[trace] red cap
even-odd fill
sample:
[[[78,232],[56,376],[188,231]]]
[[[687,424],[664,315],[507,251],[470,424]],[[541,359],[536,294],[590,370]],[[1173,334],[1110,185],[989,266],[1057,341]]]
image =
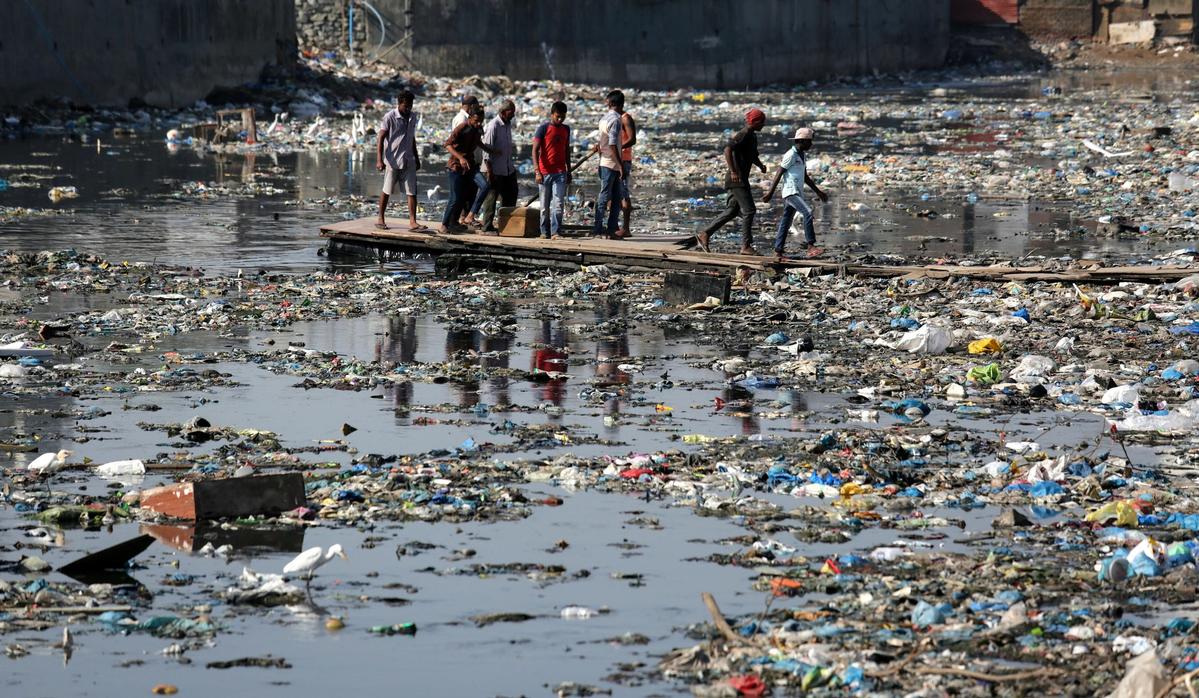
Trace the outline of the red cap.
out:
[[[766,114],[757,108],[752,108],[746,112],[745,118],[748,125],[764,124],[766,120]]]

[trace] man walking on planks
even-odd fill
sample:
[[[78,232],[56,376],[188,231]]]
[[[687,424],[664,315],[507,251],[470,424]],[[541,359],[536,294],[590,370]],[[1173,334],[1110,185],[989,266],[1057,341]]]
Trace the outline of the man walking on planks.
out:
[[[484,155],[482,169],[487,182],[488,192],[482,204],[480,224],[485,232],[494,232],[493,222],[498,198],[503,206],[508,207],[515,206],[518,192],[517,170],[513,162],[514,148],[512,133],[512,122],[516,112],[515,104],[510,99],[502,105],[498,115],[488,122],[483,135],[483,143],[494,152]]]
[[[460,218],[459,222],[469,226],[476,223],[475,217],[487,192],[487,185],[485,177],[480,172],[475,175],[471,188],[470,201],[476,202],[474,206],[469,202],[464,208],[463,214]],[[474,95],[466,94],[461,99],[461,107],[452,120],[450,129],[451,133],[459,126],[468,120],[470,112],[476,107],[482,106]],[[482,151],[475,151],[475,161],[480,162],[483,155]]]
[[[794,137],[794,146],[785,153],[769,189],[762,199],[763,203],[769,203],[780,181],[783,181],[783,199],[785,206],[778,225],[774,246],[777,262],[783,262],[787,236],[794,217],[798,213],[802,218],[806,238],[802,247],[809,257],[818,257],[822,251],[815,246],[816,242],[812,210],[803,197],[803,188],[805,184],[813,190],[822,202],[827,202],[828,196],[816,184],[807,173],[806,164],[807,151],[812,147],[813,129],[804,127],[797,130]]]
[[[756,255],[752,242],[752,227],[756,210],[749,184],[750,166],[756,166],[765,174],[767,169],[760,159],[757,146],[757,133],[765,126],[766,116],[760,109],[752,108],[746,114],[746,126],[732,136],[724,148],[723,154],[727,170],[725,184],[727,192],[727,205],[725,211],[697,235],[698,246],[704,251],[710,251],[710,238],[713,233],[738,216],[742,216],[742,240],[740,255]]]
[[[550,119],[540,125],[534,134],[532,156],[540,197],[540,233],[543,238],[555,238],[559,235],[563,221],[564,202],[571,178],[569,156],[571,135],[569,126],[565,124],[567,105],[558,100],[551,107]]]
[[[492,153],[490,147],[482,144],[482,133],[483,109],[476,104],[470,111],[468,119],[456,127],[444,144],[449,155],[448,168],[449,200],[443,217],[442,232],[451,233],[464,233],[468,229],[458,221],[464,209],[470,204],[470,197],[474,189],[473,180],[478,171],[478,163],[476,159],[476,150],[480,148],[487,153]]]
[[[377,170],[386,172],[380,198],[378,219],[375,225],[376,229],[387,230],[385,211],[390,197],[398,189],[408,196],[409,230],[413,232],[425,232],[429,229],[417,222],[416,173],[421,166],[415,143],[415,131],[419,116],[412,111],[414,95],[405,89],[397,98],[397,107],[386,114],[379,130],[377,144]]]

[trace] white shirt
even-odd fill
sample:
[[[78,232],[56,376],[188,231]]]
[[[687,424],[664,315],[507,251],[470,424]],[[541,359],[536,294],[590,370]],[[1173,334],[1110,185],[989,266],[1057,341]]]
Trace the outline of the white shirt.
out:
[[[797,194],[802,200],[806,174],[806,154],[799,151],[792,146],[783,157],[779,165],[784,171],[782,196],[785,198]]]
[[[598,142],[600,158],[600,166],[620,171],[622,167],[619,156],[621,147],[621,122],[620,115],[614,110],[609,110],[601,120],[599,124],[600,137]],[[617,158],[613,159],[610,154],[613,145],[617,152]]]

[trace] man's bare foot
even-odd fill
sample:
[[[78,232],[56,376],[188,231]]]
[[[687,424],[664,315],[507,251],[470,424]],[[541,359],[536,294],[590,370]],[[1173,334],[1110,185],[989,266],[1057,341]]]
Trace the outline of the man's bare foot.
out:
[[[749,256],[758,256],[758,253],[751,247],[742,247],[738,254]]]
[[[697,246],[701,251],[710,252],[710,234],[701,232],[696,235]]]
[[[374,227],[380,230],[387,230],[389,229],[387,225],[383,219],[379,219],[379,220],[375,222]]]
[[[780,264],[784,263],[786,258],[782,252],[777,252],[775,259],[776,263]]]

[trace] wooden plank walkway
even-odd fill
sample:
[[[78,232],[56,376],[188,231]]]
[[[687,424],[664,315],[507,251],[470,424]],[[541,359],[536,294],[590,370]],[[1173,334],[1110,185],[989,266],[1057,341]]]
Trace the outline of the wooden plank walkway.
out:
[[[804,269],[813,274],[833,273],[881,278],[899,277],[924,278],[966,277],[1004,281],[1049,281],[1105,284],[1126,281],[1159,282],[1177,280],[1199,272],[1199,267],[1181,265],[1105,267],[1084,261],[1073,268],[1061,270],[1033,266],[893,265],[868,265],[819,260],[796,259],[777,264],[772,257],[703,252],[679,246],[693,236],[658,236],[613,240],[583,237],[561,237],[555,240],[501,237],[474,233],[453,235],[428,232],[411,232],[406,223],[396,219],[389,221],[389,230],[374,229],[374,217],[333,222],[320,228],[320,236],[333,243],[382,252],[422,253],[436,256],[449,255],[481,261],[510,262],[518,265],[573,268],[602,264],[623,269],[677,270],[728,274],[740,269],[773,272]],[[437,223],[422,221],[424,225],[436,231]]]

